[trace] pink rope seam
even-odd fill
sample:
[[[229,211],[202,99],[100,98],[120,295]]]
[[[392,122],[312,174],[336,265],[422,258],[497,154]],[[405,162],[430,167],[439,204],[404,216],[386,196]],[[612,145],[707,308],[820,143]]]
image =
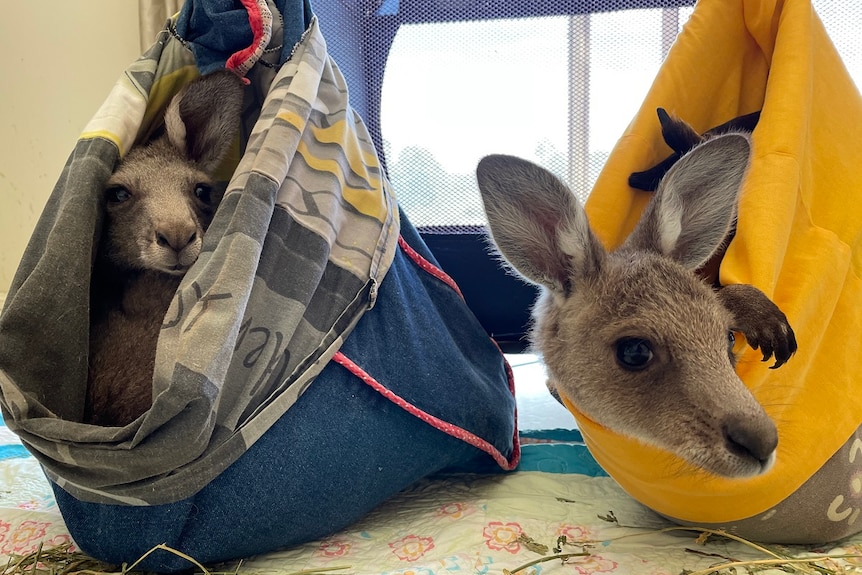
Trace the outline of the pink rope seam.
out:
[[[240,0],[248,13],[249,25],[253,34],[253,40],[250,46],[231,55],[224,66],[245,80],[246,75],[263,54],[271,38],[273,16],[267,5],[266,0]]]
[[[490,455],[503,470],[511,470],[516,468],[520,460],[521,450],[518,432],[517,409],[514,414],[514,424],[513,452],[508,460],[499,450],[487,441],[460,427],[440,419],[419,408],[393,392],[370,375],[339,350],[332,359],[391,402],[438,430],[467,443]],[[406,242],[403,237],[399,236],[398,245],[410,259],[422,270],[436,278],[452,289],[463,301],[463,295],[456,283],[449,275],[423,257]],[[503,357],[510,393],[515,397],[514,375],[509,362]],[[491,340],[503,356],[502,351],[492,337]]]
[[[412,415],[444,433],[465,442],[490,455],[503,470],[513,470],[517,465],[520,458],[520,446],[518,441],[514,441],[514,447],[511,459],[507,460],[505,456],[489,442],[462,428],[440,419],[415,406],[387,388],[371,376],[339,350],[332,359],[380,394],[385,398]]]

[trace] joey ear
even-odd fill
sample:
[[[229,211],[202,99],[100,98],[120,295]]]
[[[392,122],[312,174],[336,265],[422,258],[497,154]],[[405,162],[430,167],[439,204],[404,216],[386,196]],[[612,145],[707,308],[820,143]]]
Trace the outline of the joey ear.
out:
[[[228,151],[239,128],[243,96],[243,83],[234,73],[227,70],[219,70],[196,79],[183,88],[171,101],[165,113],[165,132],[172,145],[207,173],[212,173]]]
[[[548,171],[530,162],[513,156],[491,155],[482,159],[477,166],[477,178],[492,237],[503,257],[526,278],[559,293],[567,293],[571,288],[571,280],[597,273],[606,252],[590,228],[586,214],[574,195],[558,178]]]
[[[749,164],[751,147],[749,137],[741,132],[712,137],[681,158],[666,174],[632,234],[626,242],[626,246],[655,251],[671,257],[692,271],[701,266],[722,246],[736,219],[739,192]]]

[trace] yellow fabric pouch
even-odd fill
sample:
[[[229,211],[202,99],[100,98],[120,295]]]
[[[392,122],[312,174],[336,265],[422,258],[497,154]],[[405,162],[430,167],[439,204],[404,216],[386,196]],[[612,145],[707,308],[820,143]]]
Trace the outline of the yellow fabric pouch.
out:
[[[764,291],[786,314],[798,337],[799,351],[784,367],[771,371],[758,352],[743,346],[737,372],[779,428],[777,462],[769,473],[750,479],[726,479],[697,470],[674,455],[620,435],[593,422],[567,401],[596,460],[635,498],[660,513],[686,523],[733,525],[752,517],[767,518],[804,485],[817,485],[817,494],[794,499],[796,509],[809,509],[807,519],[817,532],[815,519],[840,526],[839,536],[862,530],[862,520],[856,521],[862,506],[862,440],[855,436],[862,421],[862,155],[862,99],[808,0],[700,0],[664,63],[640,111],[614,149],[586,206],[592,226],[608,248],[619,246],[633,228],[651,194],[628,188],[628,175],[654,166],[670,153],[662,138],[655,108],[662,107],[702,132],[743,114],[763,110],[754,134],[752,163],[741,196],[737,231],[719,269],[721,285],[749,283]],[[829,460],[833,460],[828,483],[813,480]],[[784,540],[808,539],[817,535],[792,536],[785,530]]]

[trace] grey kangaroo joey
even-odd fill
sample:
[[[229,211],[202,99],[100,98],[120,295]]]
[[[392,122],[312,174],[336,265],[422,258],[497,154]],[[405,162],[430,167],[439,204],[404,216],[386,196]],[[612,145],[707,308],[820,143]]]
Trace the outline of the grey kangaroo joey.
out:
[[[732,478],[750,477],[765,473],[774,462],[778,439],[775,425],[735,372],[734,332],[742,333],[753,348],[760,348],[764,362],[775,357],[774,369],[785,363],[797,350],[795,335],[784,313],[763,293],[751,285],[730,285],[716,290],[694,273],[722,246],[736,219],[739,192],[750,161],[751,148],[748,133],[730,133],[712,137],[688,152],[666,173],[632,233],[613,251],[606,250],[589,225],[585,211],[571,191],[553,174],[530,162],[512,156],[494,155],[483,158],[477,167],[477,177],[493,241],[510,267],[542,288],[533,310],[532,346],[544,357],[550,392],[564,396],[586,416],[607,429],[668,451],[706,472]]]
[[[153,376],[157,342],[166,312],[184,275],[200,254],[203,235],[211,221],[220,200],[213,174],[230,148],[239,128],[243,96],[243,82],[232,72],[223,70],[194,79],[173,98],[165,111],[164,132],[147,144],[133,147],[119,164],[107,183],[105,194],[105,220],[94,265],[91,286],[91,316],[88,383],[83,422],[104,426],[126,426],[151,408]]]

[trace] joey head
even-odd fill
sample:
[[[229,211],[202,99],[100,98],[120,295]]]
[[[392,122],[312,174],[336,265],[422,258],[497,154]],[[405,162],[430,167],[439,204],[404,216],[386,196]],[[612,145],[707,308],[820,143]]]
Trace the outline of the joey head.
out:
[[[242,81],[231,72],[219,71],[194,80],[172,99],[165,112],[164,133],[148,144],[132,148],[109,179],[104,197],[106,217],[93,272],[91,290],[91,324],[88,385],[84,422],[110,426],[122,426],[134,420],[148,409],[152,402],[152,381],[158,335],[166,312],[183,276],[199,256],[203,234],[212,220],[220,198],[215,189],[214,172],[229,149],[238,130],[243,96]]]
[[[720,248],[735,221],[738,194],[749,163],[750,143],[747,134],[733,133],[710,138],[685,155],[668,171],[632,233],[618,250],[607,251],[595,236],[576,197],[557,177],[537,165],[511,156],[492,155],[481,160],[476,172],[493,240],[507,262],[525,278],[543,287],[533,311],[532,343],[547,365],[550,389],[569,400],[584,415],[608,429],[664,449],[709,472],[728,477],[745,477],[764,473],[773,464],[778,438],[774,424],[734,371],[734,332],[743,333],[751,345],[761,348],[765,360],[774,355],[776,368],[789,359],[797,346],[785,315],[760,290],[748,285],[730,286],[716,291],[693,273]]]

